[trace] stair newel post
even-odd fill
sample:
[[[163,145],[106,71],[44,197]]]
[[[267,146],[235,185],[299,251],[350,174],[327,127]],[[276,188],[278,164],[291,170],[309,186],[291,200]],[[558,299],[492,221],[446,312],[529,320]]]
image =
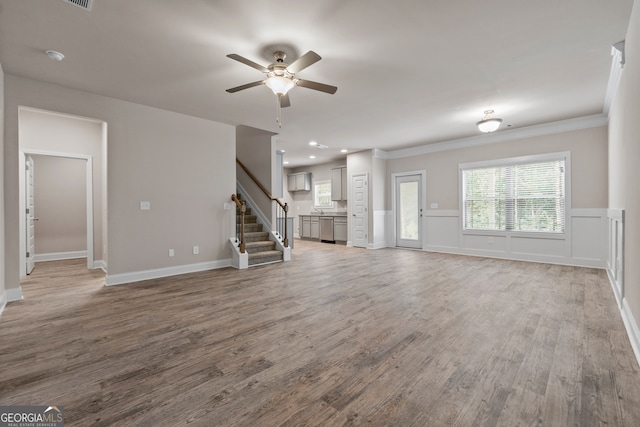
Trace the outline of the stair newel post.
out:
[[[289,204],[285,203],[283,208],[284,214],[284,228],[283,226],[284,231],[283,238],[284,236],[283,244],[286,249],[288,246],[288,242],[287,223],[287,219],[288,205]]]
[[[242,200],[240,211],[241,211],[240,226],[240,243],[239,250],[240,248],[240,253],[245,253],[245,244],[244,233],[245,223],[246,203]]]

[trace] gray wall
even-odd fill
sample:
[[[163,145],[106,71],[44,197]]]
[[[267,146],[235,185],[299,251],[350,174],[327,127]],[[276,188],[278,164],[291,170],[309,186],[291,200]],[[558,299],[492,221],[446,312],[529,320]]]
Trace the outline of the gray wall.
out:
[[[87,247],[86,186],[86,160],[79,159],[34,155],[34,199],[35,215],[38,219],[35,225],[35,255],[69,252],[86,251]]]
[[[231,259],[228,237],[232,235],[235,221],[231,211],[224,211],[224,205],[235,190],[235,127],[224,124],[118,100],[20,77],[5,74],[5,232],[6,288],[19,288],[19,228],[18,107],[24,106],[97,119],[106,122],[108,127],[108,228],[107,235],[109,255],[108,275],[121,274]],[[139,201],[151,201],[151,211],[140,211]],[[192,255],[192,245],[200,245],[200,255]],[[168,248],[175,249],[175,257],[168,257]]]
[[[571,151],[572,169],[572,208],[606,208],[608,195],[607,162],[607,128],[599,127],[542,136],[526,138],[520,140],[438,152],[389,160],[387,167],[388,181],[392,173],[420,170],[426,170],[426,207],[437,202],[439,210],[459,210],[458,164],[463,163],[566,151]],[[386,208],[391,209],[390,195],[387,196]]]
[[[106,221],[103,203],[106,174],[104,167],[103,145],[102,130],[103,123],[100,121],[26,108],[21,108],[19,114],[19,145],[21,150],[33,150],[87,156],[92,158],[93,172],[92,176],[93,190],[93,242],[94,260],[105,260],[103,256],[106,251],[106,244],[103,240],[103,231]],[[43,227],[42,223],[36,223],[36,232]],[[85,185],[85,173],[83,169],[81,181]],[[48,253],[41,251],[37,248],[36,253]],[[82,160],[82,166],[87,161]],[[86,240],[83,245],[86,250]]]
[[[5,205],[4,176],[5,171],[4,164],[4,122],[5,116],[4,103],[4,82],[5,78],[1,63],[0,66],[0,243],[0,311],[8,299],[5,292],[5,278],[6,274],[5,269],[5,223]]]
[[[275,144],[272,140],[273,133],[266,131],[246,126],[238,126],[236,130],[236,156],[255,177],[270,194],[273,194],[272,187],[272,169],[275,163]],[[238,180],[248,193],[249,197],[256,203],[258,208],[271,223],[273,229],[274,222],[275,206],[271,201],[253,181],[245,173],[239,166],[236,170]]]
[[[610,159],[609,176],[609,208],[625,209],[625,240],[624,289],[625,299],[636,323],[640,317],[640,265],[637,261],[640,257],[640,192],[638,188],[640,181],[640,168],[638,164],[640,156],[640,3],[635,1],[625,42],[626,63],[618,91],[610,113],[609,134],[609,155]]]

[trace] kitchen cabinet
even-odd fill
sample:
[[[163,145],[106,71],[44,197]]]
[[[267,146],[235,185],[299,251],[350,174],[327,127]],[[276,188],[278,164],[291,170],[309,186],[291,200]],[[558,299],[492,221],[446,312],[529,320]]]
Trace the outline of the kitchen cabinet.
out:
[[[342,167],[336,168],[331,169],[331,196],[333,201],[342,201],[347,200],[347,170],[346,165]]]
[[[310,238],[315,239],[319,239],[320,237],[319,222],[319,217],[317,216],[311,216],[310,219]]]
[[[347,217],[345,216],[343,217],[337,216],[333,218],[334,240],[336,241],[347,242]]]
[[[304,238],[310,238],[311,236],[311,217],[307,216],[302,216],[300,217],[301,227],[301,237]]]
[[[307,172],[300,172],[302,173],[288,174],[288,191],[307,191],[311,190],[311,173]]]

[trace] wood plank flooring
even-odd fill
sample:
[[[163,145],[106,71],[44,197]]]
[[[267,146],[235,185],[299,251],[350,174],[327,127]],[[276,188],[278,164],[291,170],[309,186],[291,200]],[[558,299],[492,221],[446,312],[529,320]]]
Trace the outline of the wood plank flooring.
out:
[[[0,405],[64,405],[66,426],[365,426],[640,426],[640,373],[604,271],[590,269],[458,256],[397,249],[368,250],[296,240],[293,261],[239,271],[231,268],[105,288],[103,273],[84,269],[84,260],[41,263],[23,283],[25,301],[9,304],[0,318]]]

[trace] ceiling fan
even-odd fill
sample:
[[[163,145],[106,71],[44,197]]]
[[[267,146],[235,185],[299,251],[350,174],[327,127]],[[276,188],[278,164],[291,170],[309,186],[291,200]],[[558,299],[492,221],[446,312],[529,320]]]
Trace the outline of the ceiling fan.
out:
[[[256,86],[265,85],[271,89],[278,98],[280,107],[288,107],[291,105],[288,93],[294,86],[299,86],[331,94],[333,94],[337,91],[337,87],[308,80],[300,79],[296,77],[297,73],[320,60],[322,58],[316,53],[311,50],[290,64],[284,62],[286,55],[283,51],[275,51],[274,56],[276,62],[265,67],[237,54],[230,54],[226,56],[230,58],[245,64],[262,72],[267,75],[266,79],[249,83],[225,90],[230,93],[233,93]]]

